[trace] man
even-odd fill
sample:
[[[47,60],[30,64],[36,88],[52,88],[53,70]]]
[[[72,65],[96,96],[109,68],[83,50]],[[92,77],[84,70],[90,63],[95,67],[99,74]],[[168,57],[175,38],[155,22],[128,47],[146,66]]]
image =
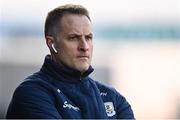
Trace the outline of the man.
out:
[[[24,82],[15,90],[13,97],[8,109],[6,118],[49,118],[58,119],[62,118],[71,119],[81,119],[85,118],[98,119],[119,118],[128,119],[133,119],[134,117],[131,107],[123,96],[118,93],[115,89],[108,87],[98,82],[93,80],[87,76],[94,70],[91,66],[91,61],[93,49],[93,39],[92,26],[88,11],[83,6],[79,5],[72,5],[68,4],[68,5],[61,6],[51,11],[48,15],[45,24],[45,34],[46,42],[51,54],[46,56],[44,63],[40,71],[26,78]]]

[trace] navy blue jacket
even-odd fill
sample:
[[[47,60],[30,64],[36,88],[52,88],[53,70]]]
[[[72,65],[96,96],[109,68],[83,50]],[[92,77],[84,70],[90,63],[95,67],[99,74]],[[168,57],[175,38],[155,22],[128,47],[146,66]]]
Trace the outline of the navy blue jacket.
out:
[[[17,87],[15,91],[7,112],[6,118],[55,118],[53,119],[60,118],[65,118],[69,119],[73,118],[82,119],[87,118],[85,119],[92,118],[90,119],[116,118],[133,119],[134,117],[131,107],[124,97],[120,94],[114,89],[104,85],[98,82],[93,80],[88,76],[94,69],[90,66],[89,68],[83,75],[78,71],[71,69],[66,66],[61,66],[52,61],[49,55],[45,57],[45,61],[40,71],[30,76],[22,83]]]

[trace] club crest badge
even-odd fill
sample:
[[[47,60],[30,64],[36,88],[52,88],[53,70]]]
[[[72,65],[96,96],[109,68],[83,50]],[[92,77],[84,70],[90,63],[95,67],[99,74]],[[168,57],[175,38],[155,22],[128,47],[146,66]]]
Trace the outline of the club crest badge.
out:
[[[111,117],[115,115],[116,114],[116,110],[115,112],[113,104],[112,102],[106,102],[104,103],[106,111],[106,112],[109,118],[110,117]]]

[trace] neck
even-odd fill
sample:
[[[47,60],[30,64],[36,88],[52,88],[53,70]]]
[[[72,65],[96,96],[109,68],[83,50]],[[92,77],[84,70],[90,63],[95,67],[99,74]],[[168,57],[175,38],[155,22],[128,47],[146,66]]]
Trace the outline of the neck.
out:
[[[71,67],[69,67],[62,61],[55,56],[57,55],[52,53],[51,55],[51,59],[57,64],[61,66],[64,66],[69,68]],[[85,72],[86,71],[79,71],[82,76]]]
[[[53,56],[47,55],[45,59],[45,61],[41,69],[41,71],[47,73],[45,74],[49,74],[53,77],[58,80],[63,80],[71,82],[75,82],[80,81],[78,80],[86,77],[91,73],[93,72],[93,69],[90,65],[88,69],[89,70],[87,70],[84,72],[80,72],[77,70],[71,68],[61,63],[60,65],[56,62],[54,61],[57,59],[54,60]]]

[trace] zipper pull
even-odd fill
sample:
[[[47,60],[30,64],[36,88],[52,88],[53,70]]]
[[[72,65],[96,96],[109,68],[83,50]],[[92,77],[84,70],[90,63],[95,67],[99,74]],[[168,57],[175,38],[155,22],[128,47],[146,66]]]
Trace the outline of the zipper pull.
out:
[[[81,73],[80,76],[80,82],[82,79],[83,73]]]

